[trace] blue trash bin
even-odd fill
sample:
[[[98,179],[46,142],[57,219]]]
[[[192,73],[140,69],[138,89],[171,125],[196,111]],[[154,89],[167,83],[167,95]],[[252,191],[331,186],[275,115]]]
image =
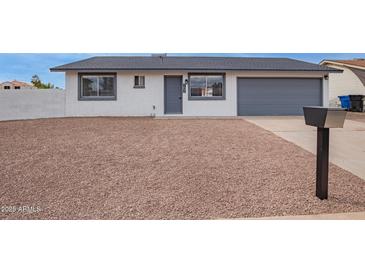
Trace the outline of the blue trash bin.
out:
[[[341,107],[347,109],[348,111],[351,107],[350,98],[349,96],[338,96],[339,100],[340,98],[341,103]]]

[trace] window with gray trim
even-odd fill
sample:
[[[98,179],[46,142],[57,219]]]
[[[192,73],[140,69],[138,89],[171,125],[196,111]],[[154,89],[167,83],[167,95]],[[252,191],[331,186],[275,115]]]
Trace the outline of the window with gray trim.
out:
[[[224,82],[224,74],[190,74],[189,77],[189,99],[194,100],[208,100],[221,99],[225,99]]]
[[[134,88],[145,88],[145,76],[134,76]]]
[[[79,99],[81,100],[85,99],[86,100],[116,100],[116,74],[79,74]]]

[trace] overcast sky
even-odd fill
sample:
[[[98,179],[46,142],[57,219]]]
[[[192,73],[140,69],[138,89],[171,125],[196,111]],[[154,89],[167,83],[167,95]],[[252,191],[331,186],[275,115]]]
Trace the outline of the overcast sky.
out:
[[[102,54],[97,54],[0,54],[0,82],[17,79],[21,81],[30,82],[32,75],[37,74],[43,82],[50,82],[56,86],[63,88],[64,86],[64,73],[60,72],[55,72],[51,73],[49,70],[50,67],[56,66],[97,55],[151,55],[149,54]],[[180,56],[221,56],[244,57],[285,57],[297,59],[309,62],[318,63],[324,59],[342,59],[365,58],[365,54],[363,53],[356,54],[338,53],[309,53],[287,54],[283,53],[243,54],[194,54],[190,53],[184,54],[171,54],[173,53],[167,55]]]

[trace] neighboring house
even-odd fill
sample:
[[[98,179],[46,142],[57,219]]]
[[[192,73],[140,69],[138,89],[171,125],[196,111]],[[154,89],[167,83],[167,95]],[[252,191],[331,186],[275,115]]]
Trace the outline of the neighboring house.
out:
[[[302,115],[302,106],[307,105],[328,105],[328,73],[342,73],[336,69],[296,60],[284,58],[242,58],[210,57],[172,57],[164,55],[158,56],[154,55],[150,57],[95,57],[52,68],[53,72],[66,72],[66,116],[162,116],[166,115],[189,116],[228,116],[261,115]]]
[[[365,95],[365,59],[354,59],[352,60],[324,60],[319,64],[334,68],[343,70],[343,74],[331,74],[329,77],[329,99],[331,105],[335,105],[339,103],[338,96],[343,95],[358,94]]]
[[[35,89],[35,88],[32,84],[15,80],[11,81],[7,81],[2,83],[0,83],[0,90],[20,89],[27,89],[27,90],[31,89]]]

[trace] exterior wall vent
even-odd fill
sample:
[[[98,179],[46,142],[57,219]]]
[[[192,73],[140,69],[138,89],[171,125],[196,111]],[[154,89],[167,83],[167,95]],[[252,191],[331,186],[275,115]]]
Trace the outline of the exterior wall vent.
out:
[[[167,57],[167,53],[157,53],[155,54],[151,54],[151,57],[157,57],[162,58]]]

